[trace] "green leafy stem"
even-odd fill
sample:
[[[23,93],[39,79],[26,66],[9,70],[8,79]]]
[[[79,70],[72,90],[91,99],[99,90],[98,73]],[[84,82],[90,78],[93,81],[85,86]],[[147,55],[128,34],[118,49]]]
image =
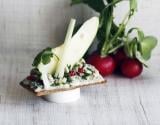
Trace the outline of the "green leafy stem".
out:
[[[107,0],[105,1],[109,4],[106,5],[104,2],[104,0],[72,0],[72,5],[76,4],[83,3],[87,5],[97,12],[100,13],[100,23],[99,30],[97,36],[100,42],[99,44],[99,48],[101,55],[102,56],[106,56],[111,52],[117,48],[121,45],[119,38],[121,38],[124,36],[125,28],[131,17],[137,9],[137,1],[135,0],[128,0],[130,4],[130,9],[129,11],[124,18],[119,26],[118,26],[114,23],[114,19],[113,12],[114,14],[114,9],[118,3],[123,1],[125,0]]]
[[[126,27],[131,18],[137,10],[137,0],[128,0],[129,4],[129,9],[128,13],[124,16],[124,18],[121,23],[117,26],[114,21],[114,9],[117,5],[119,3],[126,0],[72,0],[72,5],[82,3],[87,5],[94,10],[100,14],[100,22],[99,29],[97,35],[97,39],[99,40],[98,51],[99,51],[101,56],[104,57],[108,55],[109,54],[114,53],[120,48],[124,48],[126,54],[131,58],[136,58],[144,64],[145,64],[146,61],[150,59],[152,50],[154,49],[157,44],[157,39],[153,36],[145,36],[143,32],[143,31],[138,28],[132,28],[125,34]],[[131,38],[130,34],[134,31],[137,31],[137,36]]]

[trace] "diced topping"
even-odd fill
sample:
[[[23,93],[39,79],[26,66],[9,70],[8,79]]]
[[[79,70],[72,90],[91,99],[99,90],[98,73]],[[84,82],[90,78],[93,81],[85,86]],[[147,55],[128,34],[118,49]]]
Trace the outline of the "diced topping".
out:
[[[54,80],[51,74],[47,74],[48,80],[53,84],[55,82],[55,78]]]
[[[71,77],[76,75],[76,72],[72,70],[73,71],[69,71],[69,76]]]
[[[30,75],[30,76],[27,77],[27,80],[34,81],[36,80],[36,77]]]
[[[49,74],[48,72],[47,77],[47,78],[50,83],[50,85],[51,87],[67,85],[73,85],[74,82],[82,81],[92,79],[95,75],[96,73],[94,67],[85,63],[85,62],[82,58],[80,61],[73,66],[68,65],[65,69],[64,77],[62,78],[58,78],[60,77],[53,75],[55,74]],[[41,79],[41,74],[38,69],[32,69],[30,74],[31,75],[26,78],[27,83],[26,81],[27,84],[29,80],[30,81],[29,84],[30,88],[34,89],[43,88],[44,88],[44,85],[42,80]]]
[[[78,73],[84,73],[84,68],[82,67],[80,68],[78,68]]]

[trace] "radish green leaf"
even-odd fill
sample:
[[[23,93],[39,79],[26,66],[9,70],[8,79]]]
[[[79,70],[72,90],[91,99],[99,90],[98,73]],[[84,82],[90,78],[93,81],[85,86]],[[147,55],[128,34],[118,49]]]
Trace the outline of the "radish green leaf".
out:
[[[146,60],[150,59],[152,50],[154,49],[157,44],[157,39],[155,37],[151,36],[146,36],[140,43],[141,53],[143,58]]]
[[[135,55],[138,60],[146,67],[148,67],[148,63],[147,65],[146,60],[142,59],[144,58],[142,57],[140,52],[138,51],[136,51],[136,55]]]

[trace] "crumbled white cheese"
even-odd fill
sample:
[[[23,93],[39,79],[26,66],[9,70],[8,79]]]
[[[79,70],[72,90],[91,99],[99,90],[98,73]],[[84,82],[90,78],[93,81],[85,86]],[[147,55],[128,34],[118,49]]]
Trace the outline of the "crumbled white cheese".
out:
[[[52,75],[48,73],[47,75],[48,79],[49,80],[52,85],[55,81],[52,76]]]

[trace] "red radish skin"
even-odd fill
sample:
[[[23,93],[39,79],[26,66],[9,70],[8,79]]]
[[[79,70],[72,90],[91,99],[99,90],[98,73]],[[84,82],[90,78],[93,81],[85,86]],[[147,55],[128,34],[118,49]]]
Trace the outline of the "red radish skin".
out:
[[[84,68],[82,67],[80,68],[78,68],[78,73],[84,73]]]
[[[33,76],[31,75],[27,77],[27,80],[34,81],[36,80],[36,77]]]
[[[94,66],[95,66],[95,68],[99,71],[101,75],[106,76],[107,76],[113,73],[115,69],[116,65],[114,59],[110,56],[105,57],[103,58],[99,55],[96,53],[94,53],[88,58],[87,63],[88,63]]]
[[[74,71],[70,71],[69,74],[70,78],[71,77],[76,75],[76,72]]]
[[[143,67],[142,63],[141,63],[136,59],[131,59],[130,58],[123,60],[123,61],[120,68],[121,68],[121,73],[125,76],[129,78],[133,78],[138,76],[142,73]]]
[[[114,56],[115,61],[117,65],[120,65],[124,59],[128,58],[127,57],[123,49],[119,49]]]

